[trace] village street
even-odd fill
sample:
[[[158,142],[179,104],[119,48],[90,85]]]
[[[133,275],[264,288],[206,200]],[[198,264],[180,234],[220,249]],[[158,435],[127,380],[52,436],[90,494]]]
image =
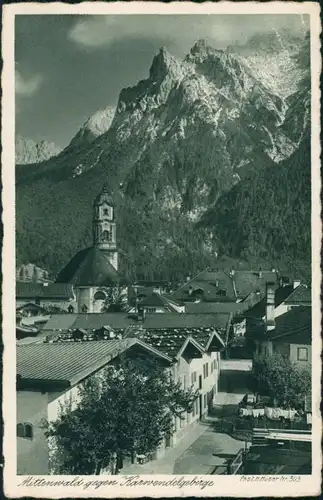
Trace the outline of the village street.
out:
[[[218,466],[217,474],[225,469],[225,465],[239,450],[245,446],[244,442],[233,438],[224,432],[222,420],[236,412],[236,406],[247,391],[247,380],[251,367],[251,360],[222,360],[219,388],[214,407],[205,421],[201,422],[173,448],[169,448],[161,458],[143,465],[135,464],[125,467],[119,474],[210,474]]]

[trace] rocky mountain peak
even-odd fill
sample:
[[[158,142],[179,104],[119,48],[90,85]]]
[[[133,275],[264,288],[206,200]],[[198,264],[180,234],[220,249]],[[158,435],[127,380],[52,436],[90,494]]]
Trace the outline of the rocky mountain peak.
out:
[[[176,58],[171,55],[165,47],[161,47],[158,53],[154,58],[150,70],[150,79],[154,81],[159,81],[163,80],[168,73],[174,76],[180,71],[180,62]]]
[[[93,114],[90,118],[88,118],[84,124],[75,136],[70,143],[68,147],[73,148],[81,146],[84,147],[84,144],[89,144],[95,140],[98,137],[107,132],[110,128],[115,115],[115,107],[111,106],[106,107],[106,108],[99,110]]]
[[[55,143],[43,140],[36,142],[30,139],[17,135],[15,141],[15,159],[17,164],[23,165],[40,163],[58,155],[61,151]]]

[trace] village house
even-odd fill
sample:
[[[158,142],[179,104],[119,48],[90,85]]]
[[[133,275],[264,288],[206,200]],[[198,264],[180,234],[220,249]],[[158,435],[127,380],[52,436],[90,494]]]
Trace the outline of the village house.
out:
[[[246,302],[250,308],[254,303],[259,301],[265,295],[266,283],[271,282],[278,288],[280,279],[278,272],[274,270],[270,271],[234,270],[216,270],[206,269],[193,278],[189,280],[177,289],[172,295],[175,299],[185,303],[192,302],[216,302],[214,303],[229,302],[235,303]]]
[[[269,330],[264,334],[263,338],[256,341],[257,347],[257,352],[266,354],[279,353],[288,358],[292,363],[296,363],[300,365],[311,364],[312,352],[312,319],[311,308],[306,306],[299,306],[279,316],[275,321],[274,328]]]
[[[75,308],[75,297],[72,285],[67,284],[22,282],[16,282],[16,309],[20,310],[24,305],[31,312],[32,310],[30,304],[35,304],[43,308],[56,308],[59,310],[65,310],[67,313],[70,307]]]
[[[45,475],[51,472],[50,453],[49,443],[45,435],[44,422],[57,420],[61,405],[70,404],[75,408],[79,400],[78,386],[90,376],[99,376],[103,369],[121,354],[127,351],[131,356],[146,355],[155,358],[166,367],[171,365],[171,359],[149,346],[144,345],[140,340],[131,339],[127,340],[110,339],[96,342],[69,342],[65,341],[54,343],[41,342],[17,346],[17,474],[26,474]]]
[[[219,317],[217,321],[214,316],[210,317],[171,313],[148,315],[135,320],[122,313],[82,314],[53,315],[46,325],[40,338],[26,344],[18,343],[17,352],[18,359],[17,366],[18,385],[17,400],[18,468],[19,474],[46,474],[50,469],[48,444],[40,423],[44,418],[55,420],[61,402],[72,396],[77,404],[78,384],[88,377],[92,376],[123,352],[131,352],[133,356],[138,356],[139,351],[160,360],[171,372],[175,380],[179,380],[184,389],[192,386],[200,391],[191,414],[183,415],[184,419],[174,419],[174,435],[162,444],[153,456],[160,457],[167,447],[174,446],[202,418],[206,415],[213,402],[218,390],[218,382],[220,370],[220,352],[225,346],[223,338],[227,334],[229,318]],[[31,452],[38,459],[32,463],[29,459]]]
[[[285,285],[279,286],[276,290],[274,284],[268,283],[267,286],[267,294],[269,293],[274,296],[274,308],[273,310],[274,318],[277,318],[295,307],[304,306],[311,307],[311,289],[304,285],[299,283],[299,281],[294,281],[292,285]],[[244,312],[244,316],[246,320],[246,336],[251,337],[253,330],[265,325],[266,319],[267,301],[267,297],[264,297],[252,307]]]
[[[277,316],[275,314],[275,292],[272,285],[268,283],[266,295],[265,321],[261,320],[253,323],[253,327],[247,332],[248,339],[254,344],[254,354],[271,354],[277,352],[287,357],[290,361],[301,365],[306,364],[311,364],[312,326],[312,312],[311,307],[307,306],[299,305]],[[287,301],[287,296],[283,301]]]
[[[135,313],[139,310],[145,313],[166,313],[170,312],[179,313],[185,312],[185,305],[177,301],[167,294],[161,294],[161,290],[144,287],[130,286],[128,288],[128,307],[127,309],[129,313]]]

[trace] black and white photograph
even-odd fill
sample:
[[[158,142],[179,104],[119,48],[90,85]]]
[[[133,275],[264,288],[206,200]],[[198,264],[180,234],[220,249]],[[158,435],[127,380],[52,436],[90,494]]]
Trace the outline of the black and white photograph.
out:
[[[19,4],[11,16],[12,50],[4,53],[10,39],[3,38],[4,73],[10,69],[12,90],[3,78],[5,118],[10,145],[3,136],[3,203],[4,207],[3,304],[5,355],[11,386],[6,395],[12,407],[6,437],[11,439],[11,469],[22,496],[36,490],[45,498],[56,476],[81,482],[74,495],[93,481],[90,495],[111,496],[110,486],[129,487],[126,496],[142,496],[143,488],[157,485],[178,488],[179,493],[216,496],[233,487],[246,492],[253,478],[262,476],[261,491],[319,493],[321,458],[318,454],[320,438],[320,243],[319,76],[319,11],[315,2],[274,7],[270,2],[261,13],[256,3],[209,10],[188,2],[189,8],[173,12],[171,3],[154,10],[154,2],[145,2],[132,12],[105,4],[99,12],[82,11],[82,4],[53,6]]]

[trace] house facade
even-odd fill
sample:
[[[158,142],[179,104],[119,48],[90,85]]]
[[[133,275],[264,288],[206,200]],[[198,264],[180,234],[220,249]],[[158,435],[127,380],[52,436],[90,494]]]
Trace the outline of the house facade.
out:
[[[280,354],[299,366],[311,365],[312,355],[312,320],[311,307],[307,306],[292,307],[294,308],[274,319],[273,323],[270,323],[270,312],[267,311],[266,322],[266,326],[254,332],[255,350],[255,354],[263,354],[268,355],[276,353]]]
[[[214,327],[206,326],[197,323],[182,325],[169,325],[163,328],[156,327],[155,320],[150,319],[147,323],[126,323],[118,316],[114,314],[114,327],[108,325],[108,315],[80,314],[78,315],[60,315],[65,321],[65,327],[54,330],[45,330],[49,334],[41,341],[36,339],[35,342],[17,346],[17,438],[18,474],[47,474],[52,472],[49,443],[46,438],[43,423],[57,418],[62,403],[70,402],[74,408],[78,401],[78,386],[85,380],[93,376],[99,376],[104,367],[115,360],[120,353],[125,351],[136,357],[139,353],[157,359],[185,389],[192,386],[200,391],[192,412],[174,420],[174,434],[154,452],[153,458],[162,455],[166,448],[173,446],[205,416],[217,393],[220,368],[220,352],[224,346],[224,342]],[[182,316],[173,313],[164,315],[175,317]],[[29,460],[31,456],[38,456],[36,461]],[[63,326],[61,321],[56,326]],[[72,316],[75,323],[71,323]]]

